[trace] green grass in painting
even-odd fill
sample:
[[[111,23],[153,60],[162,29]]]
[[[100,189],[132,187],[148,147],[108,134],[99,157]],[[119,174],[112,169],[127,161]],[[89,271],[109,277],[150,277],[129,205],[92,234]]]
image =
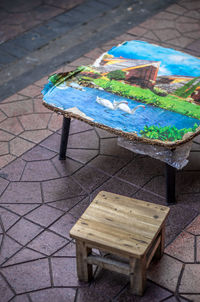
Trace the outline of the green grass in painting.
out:
[[[91,81],[100,87],[101,87],[107,91],[125,97],[136,100],[168,110],[176,112],[193,118],[200,119],[200,106],[189,102],[177,96],[168,94],[167,96],[159,96],[149,89],[144,89],[140,87],[136,86],[129,85],[121,82],[104,78],[92,79],[91,77]]]
[[[145,126],[143,130],[139,131],[142,136],[143,137],[151,139],[156,139],[164,141],[172,141],[181,140],[186,133],[191,132],[195,132],[198,126],[196,123],[192,128],[188,128],[178,129],[174,126],[170,127],[170,126],[161,127],[153,125],[151,126]]]
[[[189,97],[195,90],[199,85],[200,87],[200,81],[196,81],[199,79],[199,77],[197,77],[193,79],[187,83],[183,86],[177,89],[174,93],[175,95],[185,98]],[[196,82],[196,85],[195,83]]]

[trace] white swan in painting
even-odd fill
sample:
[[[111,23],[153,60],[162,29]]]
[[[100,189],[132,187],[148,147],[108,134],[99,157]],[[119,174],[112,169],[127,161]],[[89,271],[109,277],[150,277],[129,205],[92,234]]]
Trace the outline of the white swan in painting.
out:
[[[140,107],[145,109],[145,106],[143,105],[139,105],[133,108],[134,109],[130,109],[130,107],[126,104],[128,103],[120,103],[118,106],[119,109],[125,112],[130,114],[134,114],[137,109],[140,108]]]
[[[122,101],[118,102],[114,101],[112,104],[112,102],[108,100],[97,96],[96,101],[98,103],[101,105],[103,105],[103,106],[108,108],[112,110],[117,110],[115,109],[119,108],[119,105],[124,104],[128,104],[128,102],[126,101]]]

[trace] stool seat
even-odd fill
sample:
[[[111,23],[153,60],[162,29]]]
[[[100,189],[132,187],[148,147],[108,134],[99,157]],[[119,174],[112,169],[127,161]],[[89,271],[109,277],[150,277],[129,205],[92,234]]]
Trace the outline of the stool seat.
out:
[[[107,192],[101,191],[96,197],[77,222],[70,231],[70,236],[76,240],[77,246],[77,265],[79,280],[88,281],[88,270],[84,277],[82,272],[85,268],[80,269],[82,261],[87,262],[87,266],[90,264],[96,264],[112,270],[121,271],[130,274],[136,278],[136,270],[144,275],[149,264],[153,256],[157,253],[161,258],[164,247],[164,223],[169,211],[168,207],[155,204]],[[128,258],[130,263],[128,269],[122,264],[120,270],[118,265],[111,260],[110,265],[107,259],[91,256],[91,248],[96,248],[110,253]],[[143,285],[138,288],[134,291],[135,286],[133,284],[132,291],[138,294],[142,294],[144,289]],[[118,266],[117,270],[115,268]]]

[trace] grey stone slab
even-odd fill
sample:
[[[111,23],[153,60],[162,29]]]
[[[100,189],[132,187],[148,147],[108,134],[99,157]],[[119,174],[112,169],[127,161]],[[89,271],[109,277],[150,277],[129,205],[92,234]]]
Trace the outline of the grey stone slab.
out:
[[[15,39],[7,41],[0,45],[0,50],[6,52],[11,55],[19,59],[20,58],[21,58],[28,54],[28,51],[26,50],[22,47],[17,46],[15,43]]]
[[[64,301],[69,302],[73,302],[76,294],[76,290],[72,288],[50,288],[52,289],[47,289],[35,292],[30,294],[30,295],[32,302],[42,302],[46,301],[51,302],[60,302]]]
[[[40,160],[38,161],[50,159],[54,157],[56,154],[56,153],[47,149],[42,147],[43,146],[38,145],[29,151],[25,153],[22,157],[24,160],[29,161],[35,161]]]
[[[56,156],[52,161],[59,174],[62,176],[66,176],[71,175],[76,171],[80,169],[83,165],[75,161],[70,159],[71,158],[66,158],[66,160],[59,160],[59,156]]]
[[[47,227],[60,217],[63,213],[63,212],[57,209],[55,209],[46,205],[43,205],[38,208],[34,210],[25,217],[28,218],[28,219],[41,225],[45,227]]]
[[[16,265],[4,268],[2,268],[2,272],[8,281],[14,289],[18,294],[34,290],[37,290],[51,286],[48,261],[47,259],[43,259],[41,260],[37,260],[26,263]]]
[[[64,199],[71,198],[81,195],[84,195],[86,192],[76,183],[75,183],[71,177],[64,177],[66,178],[62,178],[54,180],[47,181],[42,183],[44,197],[44,201],[47,202],[55,201]]]
[[[4,230],[7,231],[13,224],[17,222],[17,219],[18,221],[20,217],[17,215],[1,207],[0,208],[0,214],[1,220],[3,224]]]
[[[15,299],[12,299],[12,302],[29,302],[30,301],[27,295],[26,294],[22,295],[24,294],[20,295],[18,295],[13,298]]]
[[[69,232],[73,226],[75,224],[76,220],[70,213],[68,213],[63,216],[50,227],[49,229],[67,238],[70,238],[69,233]]]
[[[67,152],[67,156],[71,158],[84,164],[85,164],[93,158],[97,156],[99,152],[99,150],[81,149],[68,149]]]
[[[28,32],[22,35],[17,37],[15,40],[15,44],[20,47],[23,48],[24,48],[29,51],[33,51],[41,47],[42,46],[46,45],[50,40],[50,38],[48,37],[43,36],[38,33],[31,30],[31,31]]]
[[[67,286],[69,287],[80,286],[80,284],[77,277],[76,270],[76,258],[66,258],[62,257],[64,258],[52,258],[51,263],[52,261],[52,271],[53,281],[55,286]]]
[[[42,231],[42,228],[37,225],[33,224],[33,223],[26,220],[22,218],[21,220],[16,223],[13,227],[9,229],[8,234],[9,235],[12,237],[17,241],[24,245],[26,244]]]
[[[16,59],[17,58],[0,49],[0,64],[2,65],[6,65],[11,63],[15,61]]]
[[[5,235],[4,234],[3,241],[1,246],[0,259],[0,264],[4,263],[7,260],[18,251],[21,249],[21,245],[20,245],[17,243],[12,239]]]
[[[129,161],[129,159],[123,158],[121,159],[116,157],[101,155],[99,155],[89,163],[89,166],[100,169],[101,170],[112,175],[116,173],[119,169],[123,168]]]
[[[1,171],[1,173],[4,173],[7,179],[11,181],[19,181],[23,172],[25,164],[25,162],[20,158],[18,158],[18,159],[9,164],[4,168]]]
[[[50,255],[53,253],[54,253],[60,248],[66,244],[69,241],[47,230],[42,233],[35,238],[32,242],[28,244],[28,247],[33,249],[46,255]]]
[[[44,257],[46,257],[45,256],[37,252],[27,248],[23,248],[23,249],[19,251],[9,259],[9,260],[5,262],[4,266],[13,265],[21,263],[26,262],[33,260],[40,259]]]
[[[21,216],[26,214],[35,208],[38,207],[38,204],[34,205],[28,204],[17,204],[13,203],[15,204],[3,204],[3,207],[8,209],[17,214],[21,215]]]
[[[109,176],[100,171],[97,170],[88,166],[85,166],[75,173],[73,176],[80,185],[84,188],[86,192],[90,192],[94,190],[101,185],[110,178],[109,177]]]
[[[87,301],[88,302],[99,301],[97,302],[111,301],[125,286],[128,282],[129,280],[127,276],[120,274],[119,274],[105,270],[101,269],[103,270],[99,270],[97,275],[96,275],[94,280],[90,286],[91,287],[83,287],[78,289],[77,300],[77,302]],[[134,301],[131,298],[130,302]]]
[[[1,177],[0,178],[0,196],[2,194],[8,185],[9,183],[7,180]],[[7,177],[7,174],[6,175]]]
[[[62,210],[62,212],[66,212],[68,211],[76,204],[84,198],[84,196],[76,196],[78,197],[70,198],[66,199],[53,202],[48,203],[48,205],[54,208],[56,208]]]
[[[69,257],[76,257],[76,248],[75,243],[71,242],[69,243],[64,247],[59,250],[59,251],[54,254],[54,256]]]
[[[29,182],[27,184],[26,182],[22,183],[18,182],[13,182],[15,183],[10,183],[10,184],[7,189],[1,197],[0,199],[0,203],[41,203],[42,201],[40,185],[39,183],[33,183]]]
[[[79,148],[94,149],[98,149],[99,145],[99,139],[96,134],[94,130],[89,131],[83,132],[81,133],[73,134],[69,136],[68,144],[68,148]]]
[[[117,297],[116,302],[132,301],[135,302],[157,302],[162,300],[172,295],[171,294],[169,291],[168,291],[162,288],[157,285],[150,282],[147,282],[146,289],[144,294],[142,298],[137,296],[134,296],[130,293],[129,288],[127,288]],[[165,300],[163,301],[167,301],[169,300]]]
[[[57,178],[59,177],[59,175],[53,164],[48,160],[45,161],[43,160],[44,161],[28,162],[26,166],[22,177],[22,181],[42,181]]]
[[[6,302],[10,300],[14,295],[14,294],[11,290],[7,283],[1,275],[0,276],[0,280],[1,296],[1,302]]]

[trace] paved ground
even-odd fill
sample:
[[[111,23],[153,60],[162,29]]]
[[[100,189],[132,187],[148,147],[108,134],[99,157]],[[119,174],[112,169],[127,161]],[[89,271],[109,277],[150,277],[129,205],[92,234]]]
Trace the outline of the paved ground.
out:
[[[70,131],[69,145],[66,163],[58,160],[58,151],[62,118],[44,108],[41,104],[41,90],[48,77],[39,77],[37,81],[8,97],[3,99],[0,105],[0,234],[0,302],[30,302],[51,301],[55,302],[70,301],[77,302],[110,301],[117,302],[134,301],[149,302],[200,301],[200,165],[200,137],[195,139],[190,157],[190,162],[184,170],[177,173],[177,204],[172,206],[166,228],[166,246],[165,253],[161,261],[152,265],[148,274],[148,285],[144,297],[138,298],[129,294],[127,277],[104,271],[96,271],[94,280],[89,285],[78,283],[75,270],[75,251],[74,242],[69,239],[69,230],[97,193],[101,190],[105,190],[165,205],[164,174],[164,164],[144,156],[136,155],[117,146],[117,139],[106,132],[91,127],[78,121],[73,120]],[[200,1],[181,0],[156,13],[156,1],[152,1],[155,5],[153,11],[149,10],[145,21],[137,24],[128,24],[129,29],[123,29],[123,34],[112,31],[113,39],[100,44],[90,52],[83,47],[84,55],[59,67],[59,71],[72,69],[81,64],[88,64],[104,51],[124,40],[140,39],[179,49],[200,56]],[[113,10],[124,12],[123,18],[129,21],[134,12],[133,5],[139,5],[145,12],[146,6],[136,1],[124,1],[122,6],[106,8],[110,15]],[[2,70],[8,69],[13,70],[23,62],[18,59],[2,66]],[[58,1],[57,9],[66,10],[70,8],[61,6],[65,1]],[[4,1],[4,10],[13,13],[8,6],[9,1]],[[14,43],[9,34],[5,35],[7,42]],[[46,20],[52,21],[52,15],[47,13]],[[49,7],[54,1],[45,1]],[[38,7],[41,1],[33,1]],[[16,38],[23,32],[18,30]],[[29,28],[35,29],[33,22]],[[4,82],[10,84],[8,77]],[[62,11],[56,14],[62,17]],[[19,87],[17,83],[12,89]],[[30,49],[28,56],[33,54]],[[15,82],[15,77],[10,79]]]

